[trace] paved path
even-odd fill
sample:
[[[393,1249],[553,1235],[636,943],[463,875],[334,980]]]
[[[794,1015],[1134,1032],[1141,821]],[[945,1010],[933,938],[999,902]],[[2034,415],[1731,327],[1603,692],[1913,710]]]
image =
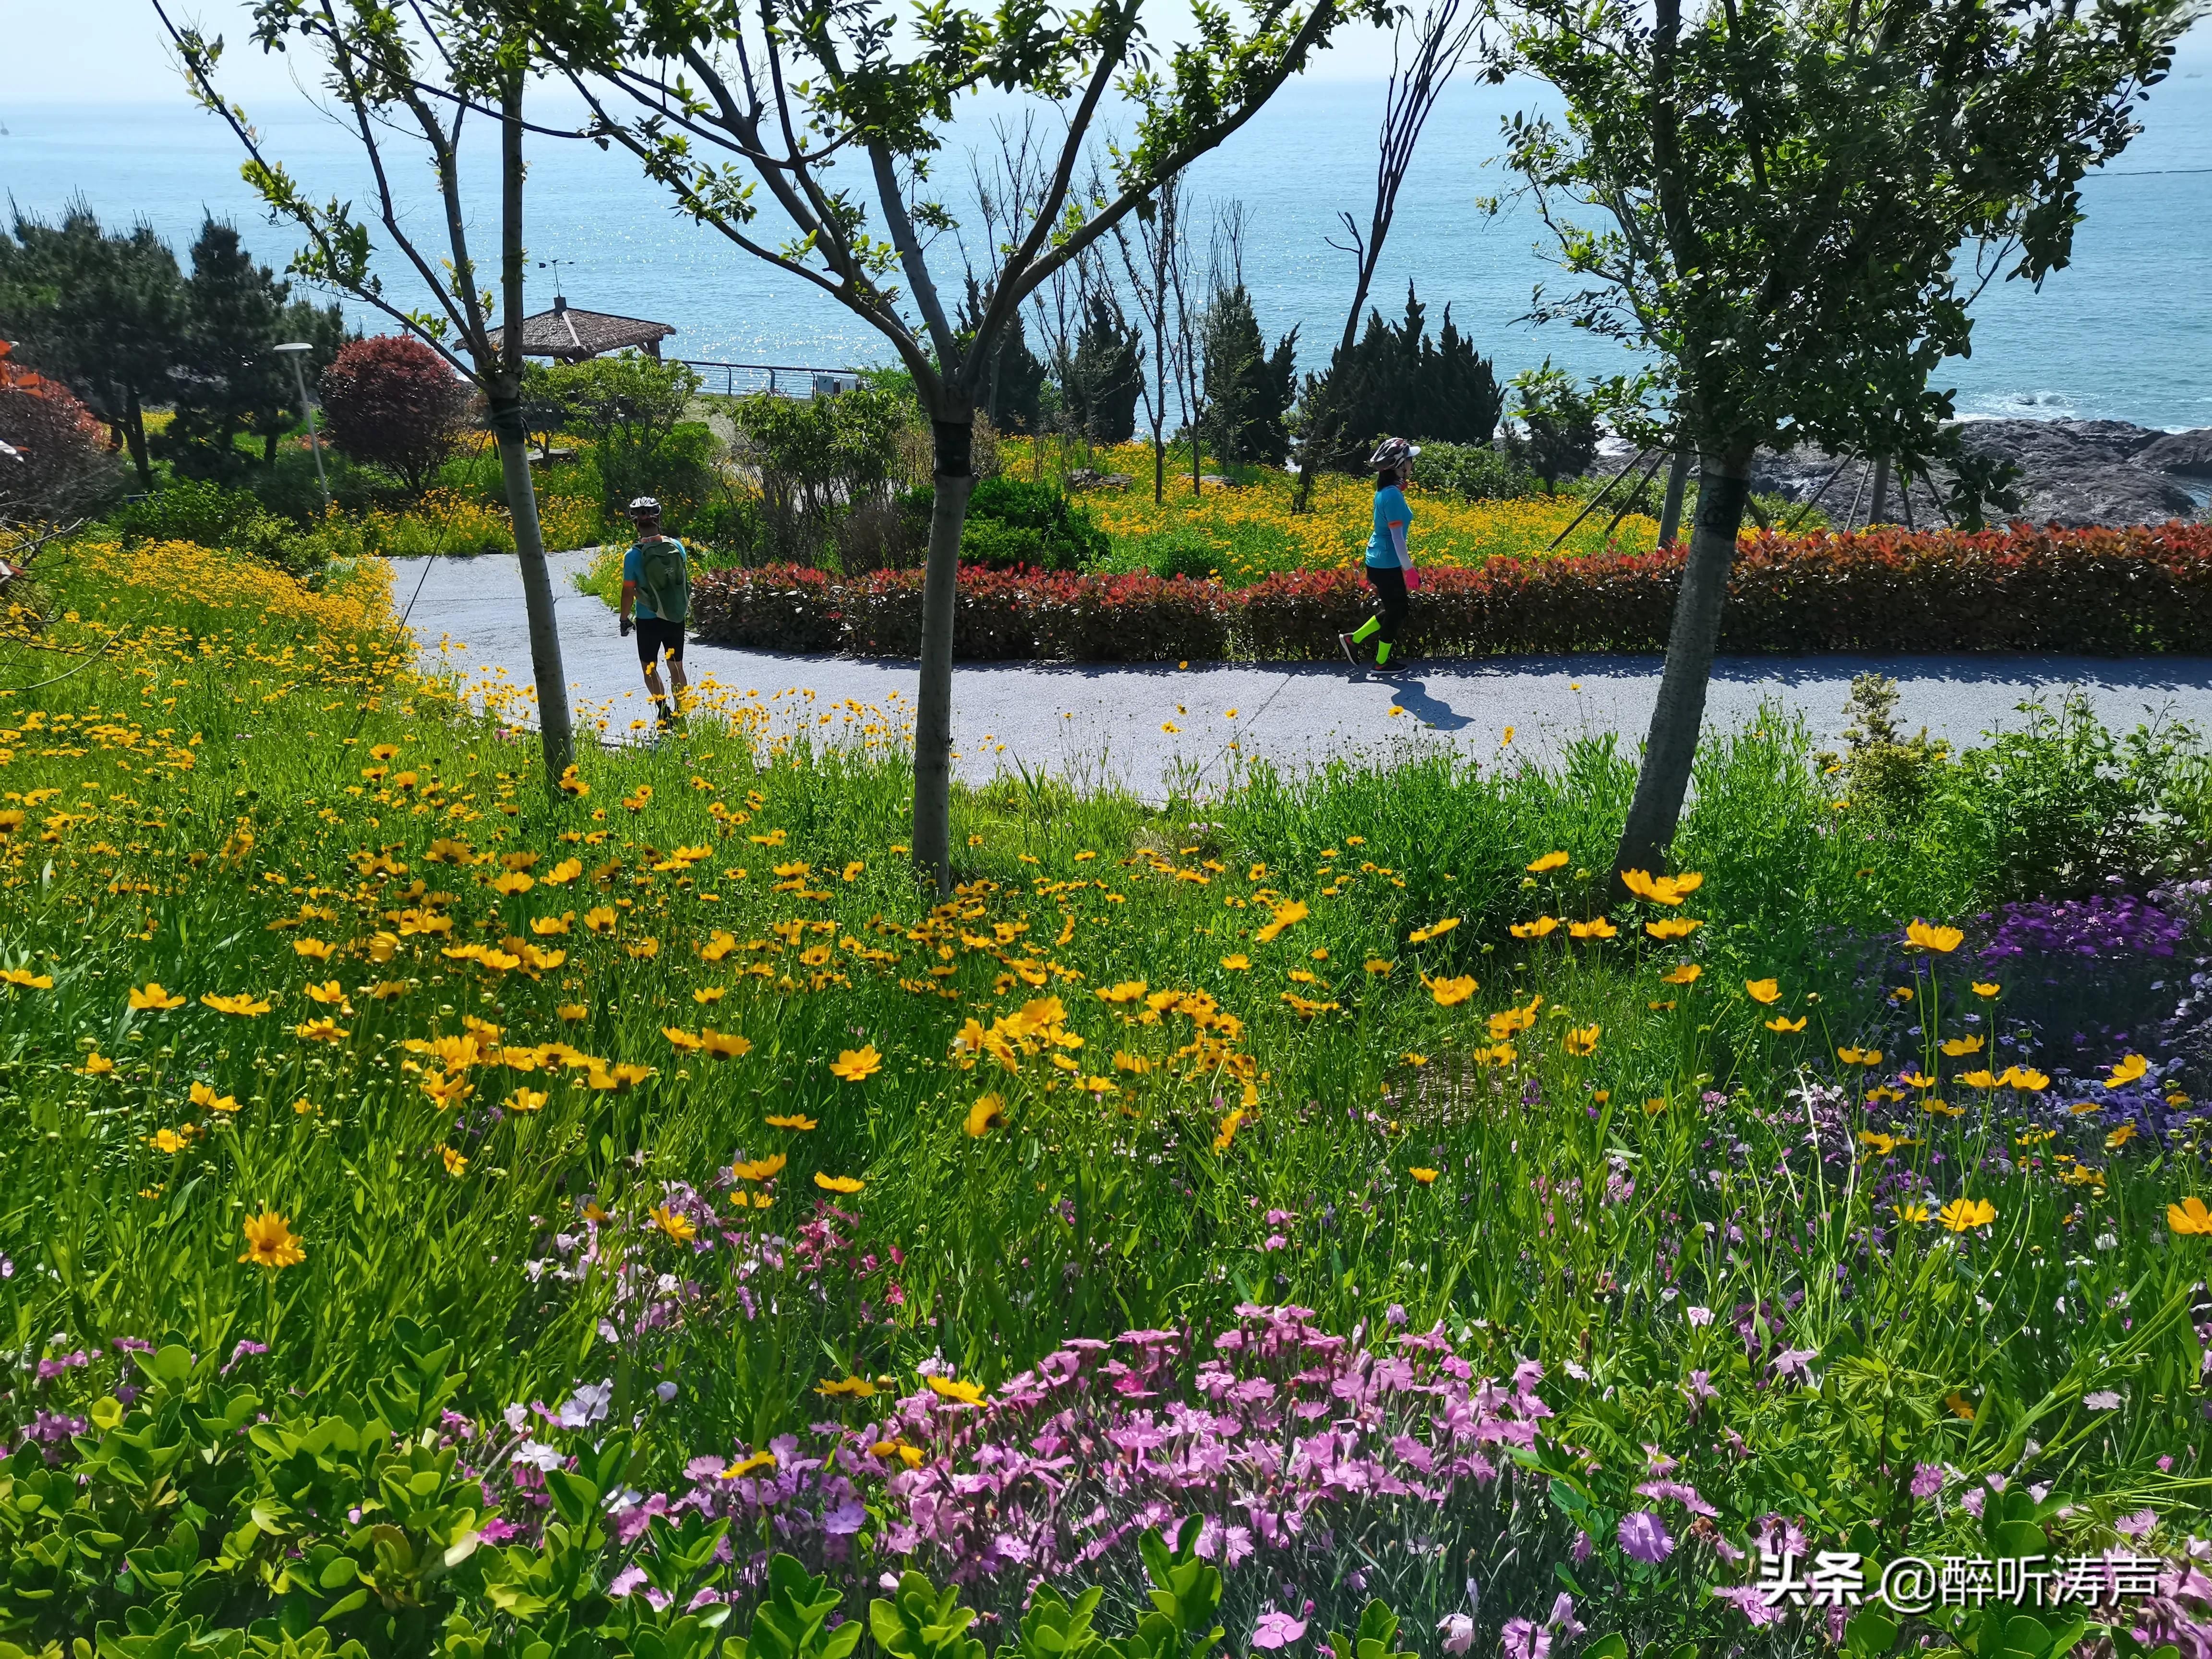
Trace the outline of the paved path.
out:
[[[957,664],[954,678],[955,742],[962,775],[976,781],[1018,766],[1058,774],[1086,788],[1112,784],[1157,798],[1175,775],[1220,783],[1243,757],[1295,768],[1448,744],[1475,756],[1555,759],[1577,736],[1618,732],[1632,747],[1646,732],[1659,677],[1656,655],[1461,659],[1423,664],[1402,681],[1369,679],[1328,665]],[[1769,700],[1799,712],[1819,736],[1838,738],[1851,677],[1877,668],[1900,681],[1899,723],[1964,744],[1992,727],[2017,724],[2020,702],[2079,687],[2110,726],[2179,717],[2212,729],[2212,656],[2138,659],[1935,654],[1892,657],[1726,657],[1717,663],[1706,714],[1708,731],[1746,722]],[[686,656],[695,680],[732,702],[756,705],[777,731],[895,736],[910,726],[917,672],[911,661],[790,656],[691,643]],[[396,603],[410,615],[426,666],[447,666],[497,703],[532,679],[519,576],[512,558],[397,560]],[[565,665],[579,719],[596,719],[611,741],[622,739],[650,719],[632,642],[619,637],[613,612],[571,585],[588,554],[552,556]]]

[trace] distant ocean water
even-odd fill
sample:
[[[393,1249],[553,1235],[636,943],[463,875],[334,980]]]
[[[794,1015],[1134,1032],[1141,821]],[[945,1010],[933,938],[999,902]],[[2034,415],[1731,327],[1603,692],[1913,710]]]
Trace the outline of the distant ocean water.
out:
[[[2144,133],[2106,174],[2088,179],[2074,261],[2037,291],[2019,282],[1995,283],[1975,306],[1974,352],[1939,374],[1966,416],[2118,418],[2169,429],[2212,425],[2212,49],[2195,40],[2175,75],[2147,100]],[[534,258],[561,259],[560,287],[575,305],[665,320],[678,328],[671,355],[728,361],[840,366],[888,361],[881,339],[837,306],[675,215],[624,156],[576,143],[533,143],[529,241]],[[1620,347],[1562,326],[1525,323],[1534,285],[1555,275],[1536,248],[1540,229],[1525,207],[1486,219],[1474,203],[1511,186],[1499,165],[1501,116],[1540,103],[1540,90],[1518,81],[1497,88],[1471,80],[1452,88],[1426,131],[1372,299],[1388,317],[1401,310],[1409,276],[1437,325],[1445,307],[1504,377],[1547,356],[1581,374],[1620,373],[1631,361]],[[1250,210],[1243,268],[1270,334],[1298,325],[1301,367],[1316,366],[1335,341],[1349,294],[1351,260],[1327,246],[1340,209],[1364,216],[1372,184],[1379,84],[1297,82],[1193,173],[1200,218],[1234,198]],[[258,256],[282,270],[294,239],[268,224],[238,175],[239,152],[227,129],[182,101],[118,107],[0,105],[0,188],[20,210],[50,216],[80,194],[112,223],[143,218],[184,252],[206,210],[238,222]],[[316,196],[349,196],[366,209],[363,167],[348,134],[296,101],[252,108],[276,156]],[[961,204],[969,149],[992,143],[988,118],[965,121],[937,170],[949,203]],[[496,258],[495,205],[487,194],[472,200],[480,259]],[[415,302],[404,266],[381,264],[395,297]],[[532,268],[532,308],[550,301],[553,273]],[[427,171],[415,167],[418,222],[429,228]],[[941,280],[961,267],[950,240],[934,250]]]

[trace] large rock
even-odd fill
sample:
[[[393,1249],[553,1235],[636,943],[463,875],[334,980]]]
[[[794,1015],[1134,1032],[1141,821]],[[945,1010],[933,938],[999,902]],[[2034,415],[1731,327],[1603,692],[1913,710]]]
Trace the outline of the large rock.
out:
[[[2139,467],[2120,465],[2024,472],[2017,485],[2023,497],[2020,518],[2038,525],[2051,524],[2068,528],[2161,523],[2171,519],[2188,519],[2196,512],[2196,501],[2190,493],[2160,475]]]
[[[1961,427],[1961,441],[1969,452],[2012,460],[2027,475],[2053,473],[2090,466],[2116,465],[2129,460],[2162,435],[2154,430],[2118,421],[2041,421],[2008,419],[1968,422]]]
[[[2132,456],[2133,465],[2147,469],[2194,477],[2212,477],[2212,427],[2161,435]]]

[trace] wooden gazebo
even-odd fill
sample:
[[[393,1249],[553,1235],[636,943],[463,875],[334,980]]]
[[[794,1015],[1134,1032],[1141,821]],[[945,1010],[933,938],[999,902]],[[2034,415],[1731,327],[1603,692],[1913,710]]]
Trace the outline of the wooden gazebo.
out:
[[[660,356],[660,341],[677,331],[672,325],[572,307],[564,298],[556,295],[550,309],[524,318],[522,324],[522,353],[526,357],[549,357],[563,362],[574,362],[633,347],[658,360]],[[489,340],[495,349],[502,343],[504,330],[492,330]]]

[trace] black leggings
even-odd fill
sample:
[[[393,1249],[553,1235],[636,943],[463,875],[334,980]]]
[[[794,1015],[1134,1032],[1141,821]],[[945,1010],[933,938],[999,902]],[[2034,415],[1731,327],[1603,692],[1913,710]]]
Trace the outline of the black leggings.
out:
[[[1397,566],[1376,566],[1370,564],[1365,567],[1367,580],[1376,593],[1380,614],[1379,640],[1395,645],[1408,610],[1409,602],[1404,569]]]

